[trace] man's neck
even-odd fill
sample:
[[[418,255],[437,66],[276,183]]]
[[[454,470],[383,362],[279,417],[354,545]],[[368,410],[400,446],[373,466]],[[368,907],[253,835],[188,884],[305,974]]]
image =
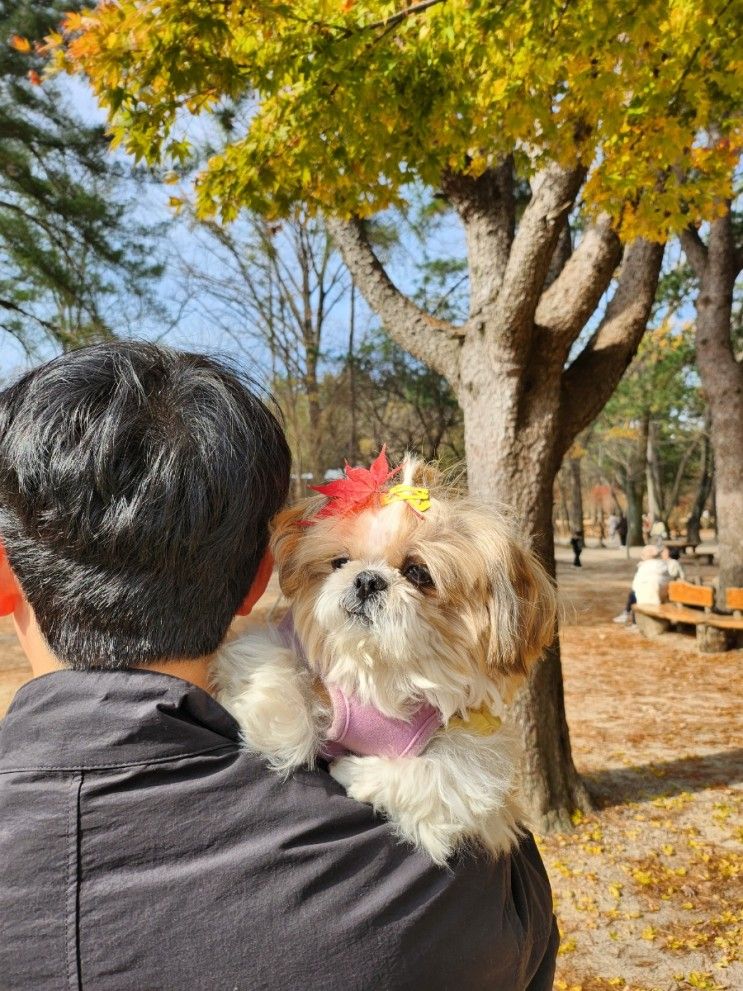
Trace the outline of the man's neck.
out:
[[[39,629],[30,608],[16,612],[15,619],[16,631],[23,650],[30,663],[34,678],[70,667],[57,658],[50,649]],[[211,694],[210,673],[213,656],[199,658],[166,660],[148,664],[134,665],[135,668],[160,673],[185,680]]]
[[[213,656],[203,658],[159,662],[154,664],[135,665],[136,668],[160,673],[181,679],[195,685],[210,694],[212,693],[211,680],[211,667]]]

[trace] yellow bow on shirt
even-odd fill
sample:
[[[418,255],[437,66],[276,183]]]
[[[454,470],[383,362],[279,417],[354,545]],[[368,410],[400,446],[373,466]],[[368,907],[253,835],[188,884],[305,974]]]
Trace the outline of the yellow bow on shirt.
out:
[[[498,731],[502,727],[502,722],[501,718],[493,714],[487,708],[483,707],[477,710],[469,710],[467,719],[465,719],[459,716],[455,716],[448,720],[447,726],[454,726],[484,736],[489,736]]]

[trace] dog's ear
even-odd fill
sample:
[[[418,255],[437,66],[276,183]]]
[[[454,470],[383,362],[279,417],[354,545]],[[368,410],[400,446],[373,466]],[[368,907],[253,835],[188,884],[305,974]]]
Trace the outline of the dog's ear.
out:
[[[310,520],[323,500],[317,497],[311,497],[300,501],[278,513],[272,521],[270,545],[277,569],[280,586],[284,595],[290,598],[296,593],[299,583],[300,569],[297,565],[297,552],[298,546],[308,527],[312,525]]]
[[[532,551],[516,542],[509,542],[508,551],[491,571],[488,608],[490,623],[490,635],[488,661],[491,667],[500,674],[518,679],[525,677],[545,648],[551,643],[555,633],[557,601],[554,584]]]

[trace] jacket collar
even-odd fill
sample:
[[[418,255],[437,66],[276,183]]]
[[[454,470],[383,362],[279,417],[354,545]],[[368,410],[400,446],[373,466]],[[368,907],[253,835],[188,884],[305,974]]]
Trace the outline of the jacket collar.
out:
[[[178,678],[138,669],[118,671],[59,671],[36,678],[20,688],[0,728],[0,771],[33,769],[76,770],[89,768],[120,767],[174,759],[208,751],[236,747],[240,741],[238,724],[217,702],[201,689]]]

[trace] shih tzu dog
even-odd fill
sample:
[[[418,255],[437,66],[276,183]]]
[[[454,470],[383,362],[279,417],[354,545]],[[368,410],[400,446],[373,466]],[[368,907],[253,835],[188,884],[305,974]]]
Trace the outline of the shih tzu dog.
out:
[[[347,468],[344,478],[318,488],[318,495],[289,508],[276,519],[272,541],[281,587],[290,604],[290,615],[277,630],[245,636],[224,646],[218,658],[214,680],[219,700],[238,719],[246,745],[282,774],[322,757],[330,761],[330,772],[354,799],[371,805],[391,820],[400,837],[424,848],[441,865],[458,848],[475,844],[496,856],[515,843],[523,817],[518,784],[520,755],[515,732],[505,723],[505,703],[554,635],[555,595],[552,583],[509,519],[485,506],[448,494],[434,470],[408,457],[396,472],[389,471],[384,450],[369,469]]]

